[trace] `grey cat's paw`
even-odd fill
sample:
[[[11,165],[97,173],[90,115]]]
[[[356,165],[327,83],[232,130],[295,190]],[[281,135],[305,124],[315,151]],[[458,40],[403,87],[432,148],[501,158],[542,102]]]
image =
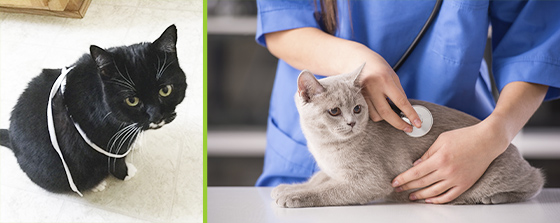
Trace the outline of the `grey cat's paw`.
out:
[[[131,163],[126,162],[127,170],[127,175],[124,179],[124,181],[128,181],[129,180],[133,177],[134,177],[137,171],[137,168]]]
[[[509,193],[497,193],[499,194],[495,194],[489,197],[485,197],[481,200],[483,204],[499,204],[511,202],[510,199]]]
[[[280,184],[272,190],[271,194],[271,198],[276,199],[282,195],[288,188],[292,186],[293,185],[284,184]]]
[[[97,185],[97,186],[92,189],[93,192],[100,192],[106,189],[107,185],[107,183],[104,179],[102,182]]]
[[[313,193],[297,192],[293,193],[284,193],[278,196],[275,201],[278,206],[283,207],[290,208],[311,207],[316,206],[320,206],[317,201],[318,201],[318,197],[314,196]]]

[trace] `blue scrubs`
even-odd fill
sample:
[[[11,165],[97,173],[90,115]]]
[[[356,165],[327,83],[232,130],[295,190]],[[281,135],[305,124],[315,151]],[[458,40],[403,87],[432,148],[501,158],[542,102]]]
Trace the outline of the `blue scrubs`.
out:
[[[512,82],[521,81],[549,85],[546,101],[560,97],[560,2],[550,1],[475,1],[445,0],[438,15],[419,44],[397,73],[408,97],[428,101],[460,110],[482,119],[488,116],[496,105],[491,94],[491,87],[483,56],[489,25],[492,24],[493,73],[499,89]],[[335,36],[363,43],[381,55],[392,65],[396,63],[418,33],[431,12],[436,1],[356,1],[338,0],[340,27]],[[256,186],[274,186],[279,184],[305,181],[319,168],[306,147],[306,141],[300,129],[299,118],[293,98],[297,87],[297,76],[301,72],[280,59],[271,98],[267,131],[267,143],[264,170]],[[259,44],[266,46],[264,34],[272,32],[304,27],[320,27],[314,16],[315,7],[313,2],[308,0],[258,0],[258,25],[256,39]]]

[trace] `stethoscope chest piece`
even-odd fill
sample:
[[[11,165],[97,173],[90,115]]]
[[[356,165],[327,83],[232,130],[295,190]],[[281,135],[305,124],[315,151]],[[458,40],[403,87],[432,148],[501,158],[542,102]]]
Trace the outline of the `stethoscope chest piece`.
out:
[[[422,125],[421,128],[417,128],[413,126],[413,131],[409,133],[405,132],[407,134],[412,137],[420,137],[425,135],[431,130],[433,123],[433,118],[431,112],[425,107],[421,105],[412,105],[412,106],[415,110],[419,116],[421,121],[422,121]],[[409,124],[411,124],[410,120],[402,114],[401,118],[406,122]]]

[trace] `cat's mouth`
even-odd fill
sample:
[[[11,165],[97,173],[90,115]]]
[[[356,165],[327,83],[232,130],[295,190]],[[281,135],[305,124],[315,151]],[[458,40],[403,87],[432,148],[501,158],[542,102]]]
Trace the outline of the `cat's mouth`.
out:
[[[357,132],[359,131],[357,129],[353,127],[348,127],[350,128],[340,128],[335,130],[338,134],[345,137],[349,137],[353,135]]]
[[[173,113],[173,114],[157,123],[151,122],[146,126],[145,125],[145,129],[158,129],[171,122],[176,118],[176,113]]]
[[[148,128],[151,129],[158,129],[162,127],[166,124],[168,124],[164,121],[160,121],[162,122],[155,124],[157,123],[149,123],[149,124]]]

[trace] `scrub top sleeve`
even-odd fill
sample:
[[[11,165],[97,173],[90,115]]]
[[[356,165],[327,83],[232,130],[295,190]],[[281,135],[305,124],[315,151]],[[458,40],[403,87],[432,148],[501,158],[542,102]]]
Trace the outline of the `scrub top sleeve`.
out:
[[[264,34],[279,31],[305,27],[311,27],[320,28],[320,27],[314,16],[315,8],[313,0],[257,0],[257,6],[258,10],[257,19],[257,27],[256,40],[258,44],[266,47],[266,43]]]
[[[558,16],[560,11],[560,3],[555,1],[492,1],[490,7],[490,17],[492,28],[493,70],[497,85],[500,91],[509,83],[519,81],[541,84],[550,86],[544,100],[556,99],[560,97],[560,20]]]

